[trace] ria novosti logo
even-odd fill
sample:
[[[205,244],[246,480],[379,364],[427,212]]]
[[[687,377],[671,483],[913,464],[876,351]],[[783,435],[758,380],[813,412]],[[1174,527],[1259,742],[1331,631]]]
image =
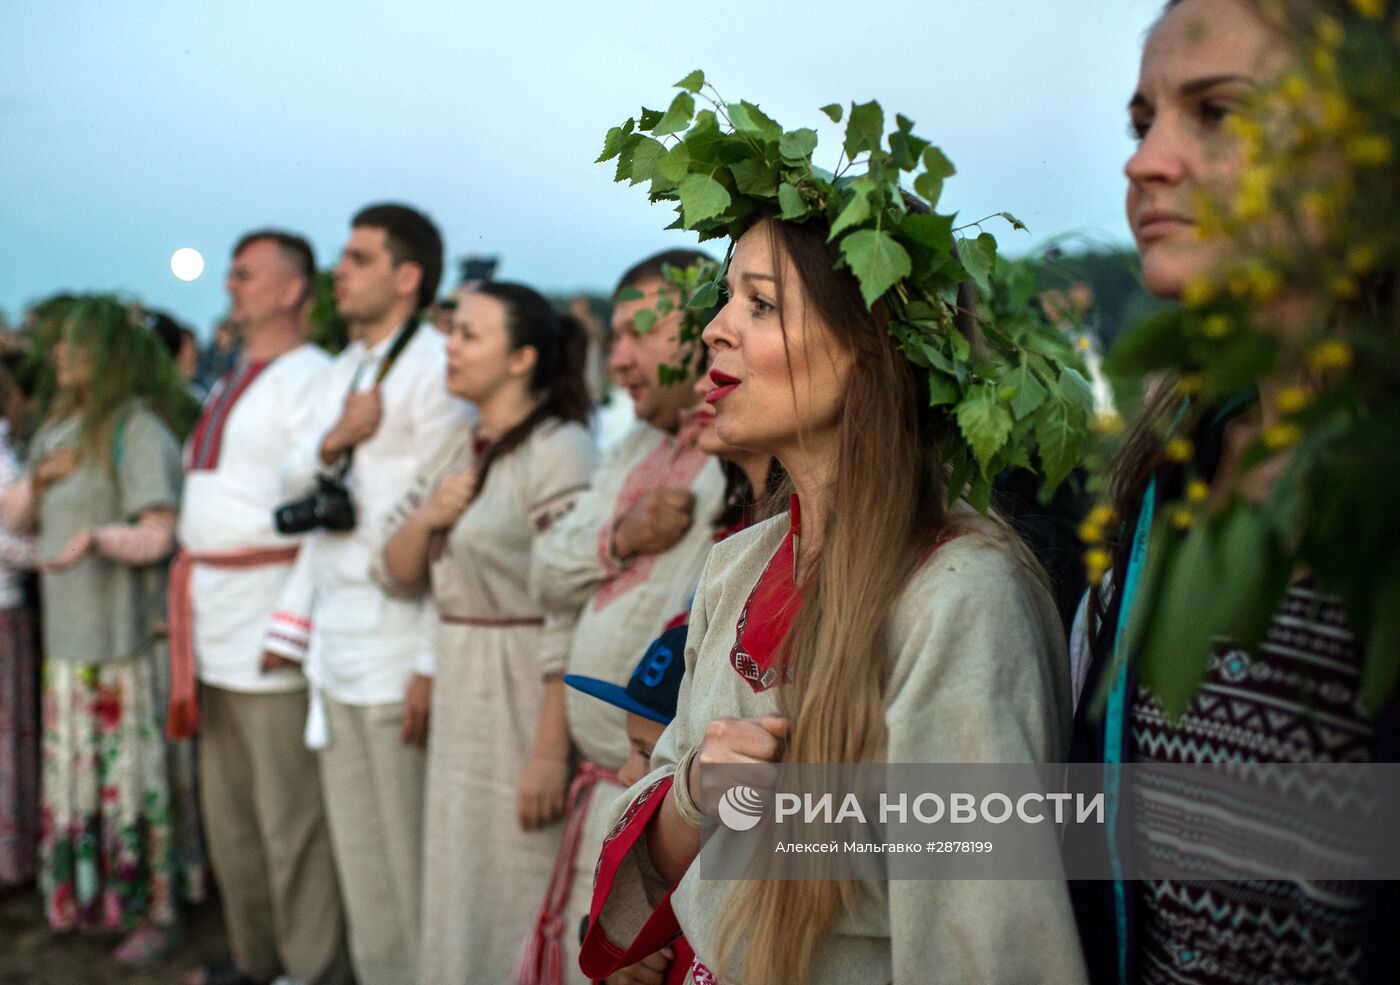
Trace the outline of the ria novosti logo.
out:
[[[718,804],[718,814],[721,821],[727,828],[739,832],[747,831],[755,827],[763,818],[766,807],[763,796],[754,788],[744,785],[737,785],[728,789],[722,796]]]

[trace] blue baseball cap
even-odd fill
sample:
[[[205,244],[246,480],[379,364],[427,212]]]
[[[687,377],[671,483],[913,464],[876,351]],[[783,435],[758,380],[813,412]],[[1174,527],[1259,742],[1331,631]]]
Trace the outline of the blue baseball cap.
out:
[[[632,713],[664,725],[668,725],[675,716],[679,689],[685,670],[684,653],[688,626],[682,625],[666,631],[650,645],[625,687],[615,683],[578,675],[566,674],[563,679],[569,686]]]

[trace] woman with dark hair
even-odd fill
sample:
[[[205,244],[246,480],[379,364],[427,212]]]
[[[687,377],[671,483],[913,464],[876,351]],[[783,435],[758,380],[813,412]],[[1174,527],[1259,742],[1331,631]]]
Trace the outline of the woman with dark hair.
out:
[[[929,980],[1077,982],[1083,971],[1064,885],[1046,882],[703,880],[693,868],[703,819],[714,816],[715,803],[697,783],[701,769],[732,763],[1052,762],[1063,756],[1068,737],[1069,695],[1059,621],[1039,567],[1006,527],[949,498],[947,415],[931,405],[929,364],[914,362],[890,331],[889,307],[865,294],[823,217],[798,222],[751,210],[740,225],[727,273],[729,300],[702,335],[712,354],[708,403],[717,409],[716,435],[728,445],[776,457],[796,490],[788,510],[714,546],[692,608],[678,714],[652,753],[652,772],[617,802],[622,814],[603,851],[582,967],[593,978],[620,971],[682,930],[697,954],[686,982],[879,983]]]
[[[431,588],[438,624],[423,641],[435,654],[435,679],[429,728],[423,869],[422,938],[417,981],[430,985],[511,981],[536,903],[543,893],[558,848],[570,768],[562,675],[572,613],[548,613],[532,600],[527,589],[532,542],[569,509],[588,483],[597,455],[587,425],[592,408],[584,376],[587,338],[575,318],[557,313],[537,292],[516,284],[487,282],[460,297],[447,344],[447,388],[476,405],[480,420],[474,430],[448,442],[397,512],[379,567],[383,582],[401,591]]]
[[[1110,505],[1122,523],[1098,550],[1109,575],[1092,595],[1082,662],[1087,670],[1075,731],[1073,759],[1078,762],[1195,765],[1364,763],[1400,755],[1395,690],[1367,707],[1365,630],[1339,595],[1348,584],[1303,555],[1331,511],[1313,482],[1306,506],[1294,512],[1280,494],[1308,488],[1308,473],[1335,456],[1323,443],[1303,455],[1304,406],[1325,406],[1339,378],[1317,354],[1348,352],[1344,334],[1374,320],[1394,328],[1394,263],[1353,264],[1344,282],[1324,276],[1335,254],[1349,255],[1364,242],[1355,226],[1336,224],[1347,207],[1334,197],[1324,222],[1309,216],[1309,181],[1344,181],[1359,194],[1366,180],[1351,152],[1316,142],[1315,128],[1342,110],[1355,127],[1360,111],[1337,92],[1327,94],[1328,115],[1308,118],[1316,173],[1303,157],[1267,176],[1260,141],[1279,151],[1289,143],[1280,108],[1316,97],[1301,66],[1326,71],[1345,22],[1362,23],[1360,3],[1233,0],[1172,0],[1148,36],[1129,112],[1138,148],[1126,164],[1128,217],[1141,258],[1144,283],[1155,296],[1186,302],[1183,345],[1173,346],[1178,372],[1161,374],[1111,473]],[[1400,975],[1395,884],[1334,881],[1310,876],[1355,847],[1344,824],[1318,826],[1277,798],[1255,803],[1242,783],[1226,798],[1181,770],[1162,789],[1151,772],[1109,813],[1102,834],[1084,833],[1117,869],[1142,859],[1196,876],[1073,883],[1073,893],[1091,977],[1095,983],[1394,982]],[[1152,572],[1174,545],[1243,512],[1284,530],[1295,517],[1302,533],[1287,546],[1228,552],[1213,573],[1179,569],[1212,596],[1235,599],[1231,622],[1240,628],[1262,616],[1251,640],[1213,624],[1208,607],[1174,605]],[[1211,346],[1253,332],[1271,355],[1266,371],[1225,391],[1228,366]],[[1300,772],[1292,803],[1365,801],[1371,794],[1334,774]],[[1244,831],[1252,845],[1285,844],[1297,878],[1266,880],[1239,856]],[[1363,581],[1385,577],[1368,555],[1391,547],[1337,544]],[[1345,436],[1351,406],[1334,391],[1325,427]],[[1391,390],[1360,397],[1362,420],[1395,399]],[[1387,198],[1358,199],[1354,208],[1384,215]],[[1342,478],[1384,488],[1385,471]],[[1393,499],[1376,499],[1374,486],[1365,501],[1393,516]],[[1210,311],[1213,292],[1232,298],[1233,310]],[[1371,173],[1393,189],[1394,164]],[[1365,530],[1368,518],[1353,511],[1344,526]],[[1259,557],[1278,550],[1274,575]],[[1358,459],[1369,469],[1375,448]]]
[[[126,964],[147,964],[164,953],[176,928],[178,899],[202,897],[203,863],[181,824],[186,795],[193,789],[190,761],[165,742],[164,619],[166,562],[173,550],[181,478],[179,442],[198,410],[158,339],[135,323],[129,307],[114,297],[77,297],[47,318],[40,344],[53,362],[40,426],[30,445],[28,474],[5,495],[5,520],[13,531],[37,531],[44,629],[42,833],[39,873],[48,919],[54,930],[130,930],[116,956]]]

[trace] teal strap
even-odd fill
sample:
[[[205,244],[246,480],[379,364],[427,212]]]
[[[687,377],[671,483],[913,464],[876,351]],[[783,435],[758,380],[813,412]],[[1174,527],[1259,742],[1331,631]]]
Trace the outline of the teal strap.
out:
[[[1110,862],[1114,875],[1114,894],[1120,983],[1128,983],[1128,960],[1126,888],[1117,837],[1120,811],[1120,771],[1116,768],[1126,760],[1123,744],[1127,714],[1127,678],[1128,662],[1124,640],[1145,563],[1154,510],[1156,478],[1147,487],[1134,534],[1122,589],[1122,600],[1114,636],[1113,655],[1118,669],[1108,697],[1105,724],[1105,785],[1107,820],[1106,833]]]

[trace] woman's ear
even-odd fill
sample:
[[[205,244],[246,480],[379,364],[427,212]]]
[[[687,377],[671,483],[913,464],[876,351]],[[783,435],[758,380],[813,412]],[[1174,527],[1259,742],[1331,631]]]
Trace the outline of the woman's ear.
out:
[[[526,345],[512,351],[508,358],[508,370],[512,376],[528,378],[533,372],[538,359],[538,351],[534,346]]]

